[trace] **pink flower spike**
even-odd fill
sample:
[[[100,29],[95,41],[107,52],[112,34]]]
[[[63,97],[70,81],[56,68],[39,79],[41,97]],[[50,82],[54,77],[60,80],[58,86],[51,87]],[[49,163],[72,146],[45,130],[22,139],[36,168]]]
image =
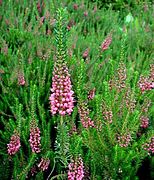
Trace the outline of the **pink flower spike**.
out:
[[[68,166],[68,170],[69,169],[67,174],[68,176],[68,180],[82,180],[84,177],[84,169],[83,162],[81,157],[79,157],[74,160],[72,159]]]
[[[38,165],[39,168],[43,171],[47,170],[49,166],[50,162],[51,161],[47,158],[41,158],[41,161]]]
[[[141,123],[140,127],[145,128],[147,128],[149,125],[149,118],[144,116],[141,116],[140,121],[141,119]]]
[[[11,138],[10,142],[11,143],[7,144],[8,152],[9,155],[13,155],[16,154],[16,153],[19,149],[21,145],[20,142],[20,138],[18,134],[16,133],[12,135]]]
[[[30,130],[30,139],[29,140],[32,151],[32,152],[37,153],[39,153],[41,151],[40,148],[41,145],[40,140],[41,139],[40,136],[40,131],[38,127],[34,127],[32,126]]]
[[[68,74],[68,68],[64,65],[60,65],[62,66],[58,66],[58,68],[54,67],[53,76],[52,81],[53,79],[52,86],[52,93],[49,98],[50,102],[50,106],[52,115],[58,113],[62,116],[66,115],[68,112],[69,116],[73,110],[74,106],[74,99],[73,95],[74,93],[71,88],[72,88],[69,72]]]
[[[101,45],[101,50],[104,51],[108,49],[112,41],[112,36],[110,34],[109,37],[108,35],[106,39],[105,39]]]

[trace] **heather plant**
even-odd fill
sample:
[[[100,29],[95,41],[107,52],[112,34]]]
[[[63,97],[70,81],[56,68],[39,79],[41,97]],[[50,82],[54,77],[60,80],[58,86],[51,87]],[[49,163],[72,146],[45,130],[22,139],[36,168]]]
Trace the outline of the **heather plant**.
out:
[[[71,180],[94,179],[111,179],[116,180],[139,179],[139,170],[144,164],[144,160],[149,159],[150,172],[149,179],[154,177],[153,172],[154,137],[154,108],[153,104],[154,72],[152,38],[153,33],[152,4],[147,1],[143,2],[123,1],[115,1],[111,3],[102,4],[103,1],[49,1],[45,0],[39,1],[2,1],[0,3],[0,90],[0,156],[1,160],[0,169],[0,179],[67,179]]]

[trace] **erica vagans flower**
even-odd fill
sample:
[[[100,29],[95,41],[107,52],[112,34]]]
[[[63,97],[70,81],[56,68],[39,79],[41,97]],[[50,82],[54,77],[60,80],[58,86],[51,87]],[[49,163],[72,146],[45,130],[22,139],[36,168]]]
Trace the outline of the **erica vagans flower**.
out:
[[[108,49],[112,41],[112,36],[110,34],[109,37],[108,35],[106,39],[105,39],[101,45],[101,50],[104,51]]]
[[[21,145],[20,142],[20,138],[18,133],[16,133],[12,135],[11,138],[10,142],[11,143],[7,144],[8,154],[10,155],[14,155],[19,149]]]
[[[118,139],[117,137],[119,145],[122,147],[127,147],[129,144],[131,140],[131,135],[129,134],[126,134],[122,135],[118,135]]]
[[[89,116],[89,110],[86,103],[81,103],[79,107],[78,106],[78,110],[80,117],[81,122],[84,128],[94,127],[94,123]]]
[[[145,116],[141,116],[140,119],[141,123],[140,127],[145,128],[147,128],[149,125],[149,118]]]
[[[32,124],[30,130],[30,139],[29,140],[32,151],[32,152],[37,153],[39,153],[41,151],[40,148],[41,144],[40,141],[41,139],[40,134],[40,130],[37,126],[37,125]]]
[[[148,153],[154,154],[154,137],[152,137],[149,143],[144,144],[144,148],[147,152],[148,150]]]
[[[44,170],[48,169],[50,162],[51,161],[47,158],[41,158],[41,160],[39,164],[38,165],[38,166],[42,171],[46,171]]]
[[[70,78],[70,74],[68,72],[68,68],[65,66],[64,65],[62,66],[58,65],[60,66],[55,66],[53,73],[52,84],[51,92],[52,92],[49,98],[50,102],[50,106],[52,115],[58,113],[63,116],[67,114],[69,114],[70,115],[72,113],[74,105],[74,100],[73,96],[74,92],[72,91],[72,87]]]
[[[69,168],[68,173],[68,180],[82,180],[84,176],[84,169],[83,162],[81,157],[78,158],[77,158],[74,160],[72,159],[68,166],[68,170]]]

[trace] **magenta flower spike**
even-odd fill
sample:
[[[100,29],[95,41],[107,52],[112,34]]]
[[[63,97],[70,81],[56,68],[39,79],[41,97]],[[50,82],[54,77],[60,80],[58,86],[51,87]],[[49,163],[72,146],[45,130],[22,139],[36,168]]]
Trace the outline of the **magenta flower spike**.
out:
[[[119,145],[122,147],[127,147],[129,144],[131,140],[132,139],[130,134],[123,134],[125,135],[120,135],[117,137]]]
[[[94,120],[93,122],[89,116],[89,110],[86,103],[81,103],[81,104],[78,108],[78,110],[80,118],[82,125],[84,128],[95,127],[94,122]]]
[[[88,99],[91,100],[94,98],[96,90],[96,88],[94,88],[90,90],[88,94]]]
[[[154,136],[150,139],[152,140],[148,143],[144,144],[144,148],[149,154],[151,154],[149,153],[154,154]]]
[[[149,118],[145,116],[141,116],[140,119],[141,123],[140,127],[145,128],[147,128],[149,125]]]
[[[81,157],[80,157],[75,160],[72,159],[68,166],[68,170],[69,168],[68,173],[68,180],[82,180],[84,176],[84,169],[83,162]]]
[[[43,171],[47,170],[49,166],[50,162],[51,161],[47,158],[41,158],[41,160],[39,164],[38,165],[39,168]]]
[[[10,142],[11,143],[7,144],[8,153],[9,155],[13,155],[16,154],[19,149],[21,145],[20,142],[20,138],[18,134],[19,133],[16,133],[12,135],[11,138]]]
[[[109,37],[108,35],[106,39],[105,39],[101,45],[101,50],[104,51],[108,49],[112,41],[112,36],[110,34]]]
[[[49,98],[50,102],[50,106],[52,115],[54,115],[57,113],[58,113],[62,116],[65,116],[66,114],[70,115],[72,113],[74,105],[74,98],[73,96],[74,92],[72,91],[72,87],[70,78],[70,74],[68,72],[68,68],[64,65],[62,66],[55,66],[53,73],[52,84],[51,92],[52,92]]]
[[[40,133],[40,129],[36,126],[37,127],[33,126],[30,128],[30,139],[29,140],[31,148],[33,153],[39,153],[41,151],[40,148],[41,145],[40,140],[41,140]]]
[[[140,78],[138,84],[139,87],[142,93],[144,93],[144,91],[146,91],[154,89],[154,82],[151,81],[151,79],[143,76],[140,76]]]

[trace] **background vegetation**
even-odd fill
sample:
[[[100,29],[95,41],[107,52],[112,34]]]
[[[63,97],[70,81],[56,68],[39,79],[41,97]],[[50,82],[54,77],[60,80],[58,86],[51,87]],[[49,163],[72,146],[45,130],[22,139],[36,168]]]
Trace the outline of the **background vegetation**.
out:
[[[153,157],[154,149],[154,109],[153,102],[154,96],[153,89],[154,77],[153,34],[154,30],[152,1],[124,1],[120,0],[114,1],[83,1],[58,0],[54,1],[44,0],[40,1],[22,0],[7,1],[0,0],[0,110],[0,157],[1,161],[0,168],[0,179],[70,179],[75,164],[80,171],[75,172],[74,179],[110,180],[125,179],[154,179],[154,161]],[[69,115],[62,116],[57,112],[54,116],[51,112],[51,107],[49,97],[53,94],[51,90],[55,67],[62,68],[67,65],[71,80],[74,102],[73,112]],[[70,166],[73,166],[72,172]]]

